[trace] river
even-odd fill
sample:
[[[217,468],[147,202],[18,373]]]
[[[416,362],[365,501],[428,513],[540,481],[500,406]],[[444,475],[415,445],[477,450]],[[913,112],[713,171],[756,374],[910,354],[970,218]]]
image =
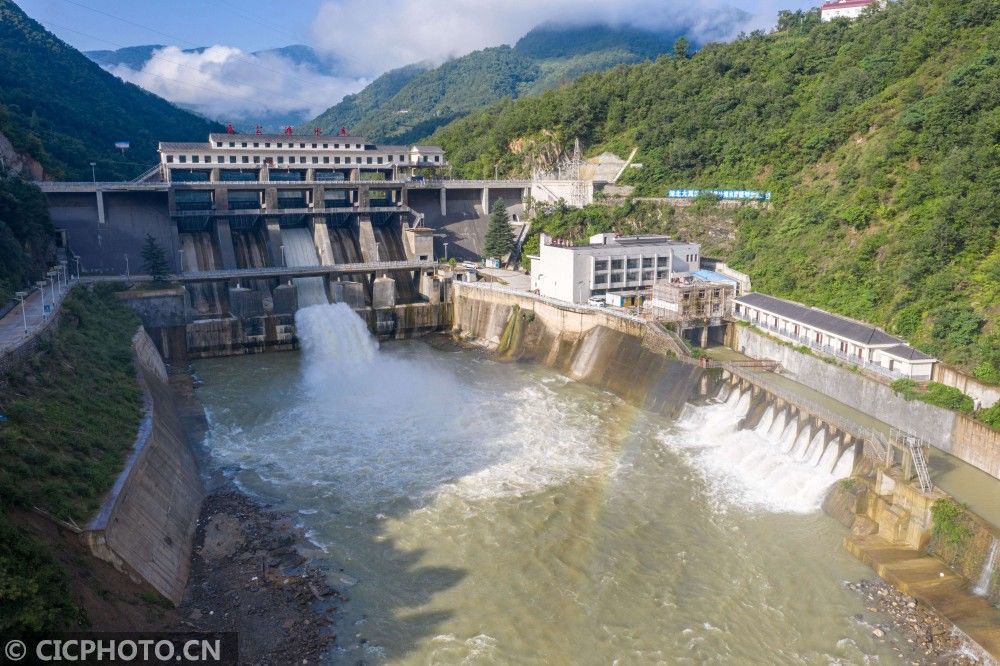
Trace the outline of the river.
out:
[[[898,663],[854,615],[866,612],[860,598],[841,584],[871,574],[840,547],[844,529],[818,510],[824,493],[838,475],[801,456],[786,455],[776,428],[736,431],[737,401],[688,407],[676,422],[642,412],[607,393],[572,382],[545,367],[498,362],[474,351],[441,349],[421,340],[375,345],[360,320],[343,305],[302,309],[297,317],[303,352],[198,361],[195,366],[211,427],[205,445],[211,465],[236,481],[244,490],[297,515],[318,549],[317,562],[349,596],[330,663],[449,664],[761,664]]]

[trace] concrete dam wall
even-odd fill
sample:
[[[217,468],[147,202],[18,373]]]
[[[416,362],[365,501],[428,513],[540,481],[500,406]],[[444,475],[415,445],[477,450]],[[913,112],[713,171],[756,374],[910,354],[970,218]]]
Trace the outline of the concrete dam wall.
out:
[[[525,295],[460,284],[454,284],[453,333],[463,339],[495,351],[506,359],[534,361],[555,369],[576,380],[609,390],[633,404],[669,416],[676,416],[690,396],[708,390],[702,368],[665,355],[653,349],[644,338],[644,322],[614,316],[612,312],[595,309],[559,307]]]
[[[177,414],[163,361],[149,336],[140,328],[133,341],[137,377],[144,391],[145,413],[134,448],[107,498],[84,532],[84,536],[94,555],[109,562],[135,580],[147,582],[175,604],[181,602],[189,573],[190,557],[203,490],[196,462]]]
[[[735,326],[733,347],[751,357],[772,359],[779,362],[784,372],[799,382],[886,423],[921,437],[936,447],[986,472],[996,478],[1000,478],[1000,433],[984,424],[961,414],[916,400],[907,401],[888,386],[868,379],[848,370],[811,355],[801,353],[746,326]]]

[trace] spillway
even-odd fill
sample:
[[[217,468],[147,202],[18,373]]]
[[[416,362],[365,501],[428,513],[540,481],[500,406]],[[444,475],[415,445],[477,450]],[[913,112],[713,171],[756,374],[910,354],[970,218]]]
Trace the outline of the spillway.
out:
[[[221,260],[211,232],[179,233],[184,271],[203,271],[221,268]],[[228,306],[228,299],[225,283],[206,282],[204,283],[193,283],[186,286],[191,302],[191,308],[201,316],[225,316]]]
[[[281,232],[286,261],[289,266],[315,266],[320,264],[313,236],[308,228],[283,228]],[[314,305],[325,304],[329,302],[326,291],[324,279],[320,277],[294,278],[298,296],[298,304],[300,308]]]
[[[379,248],[379,255],[382,260],[393,261],[403,261],[407,259],[402,236],[402,225],[400,221],[397,220],[373,226],[374,237]],[[397,271],[389,275],[395,280],[396,296],[398,303],[408,303],[417,302],[421,299],[415,284],[412,272],[408,271]]]
[[[259,268],[271,266],[270,256],[267,245],[267,237],[263,226],[259,226],[249,231],[232,231],[232,236],[237,268]],[[270,300],[273,287],[277,284],[275,280],[251,279],[240,285],[262,293],[266,302]]]
[[[722,400],[689,406],[676,421],[637,409],[607,394],[531,364],[505,364],[461,348],[445,351],[419,340],[376,345],[355,314],[340,304],[301,309],[297,315],[302,352],[196,362],[211,426],[205,445],[212,468],[227,474],[244,489],[294,512],[321,555],[316,561],[348,595],[336,633],[344,639],[330,662],[387,664],[468,663],[566,664],[615,663],[898,663],[893,652],[852,616],[866,612],[862,600],[840,584],[871,574],[840,547],[843,528],[817,510],[821,495],[850,462],[801,443],[803,457],[787,452],[800,433],[782,413],[766,413],[752,429],[740,430],[737,424],[750,407],[749,396],[734,390]]]

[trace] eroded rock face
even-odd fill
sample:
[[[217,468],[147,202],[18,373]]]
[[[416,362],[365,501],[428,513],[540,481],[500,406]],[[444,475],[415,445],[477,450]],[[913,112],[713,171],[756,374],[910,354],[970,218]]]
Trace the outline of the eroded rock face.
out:
[[[245,544],[246,538],[239,520],[231,514],[219,514],[212,517],[204,528],[204,543],[199,553],[207,562],[215,561],[232,556]]]
[[[18,175],[31,180],[42,180],[44,176],[44,171],[40,163],[30,157],[18,153],[7,137],[0,132],[0,174]]]

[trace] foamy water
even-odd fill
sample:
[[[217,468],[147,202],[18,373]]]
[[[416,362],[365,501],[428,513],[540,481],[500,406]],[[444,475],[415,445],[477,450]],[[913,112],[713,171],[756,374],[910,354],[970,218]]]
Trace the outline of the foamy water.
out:
[[[340,585],[340,568],[356,579],[338,632],[342,644],[330,663],[489,664],[615,663],[862,663],[870,652],[895,663],[852,616],[865,609],[839,582],[868,574],[839,547],[843,529],[814,509],[837,472],[823,471],[828,457],[811,442],[794,442],[782,415],[766,414],[753,432],[734,429],[747,400],[688,409],[677,424],[637,411],[611,396],[534,366],[498,363],[466,351],[436,351],[419,341],[377,347],[348,308],[325,306],[301,310],[298,317],[304,352],[198,362],[212,427],[206,444],[214,463],[246,489],[293,511],[323,552],[333,585]]]

